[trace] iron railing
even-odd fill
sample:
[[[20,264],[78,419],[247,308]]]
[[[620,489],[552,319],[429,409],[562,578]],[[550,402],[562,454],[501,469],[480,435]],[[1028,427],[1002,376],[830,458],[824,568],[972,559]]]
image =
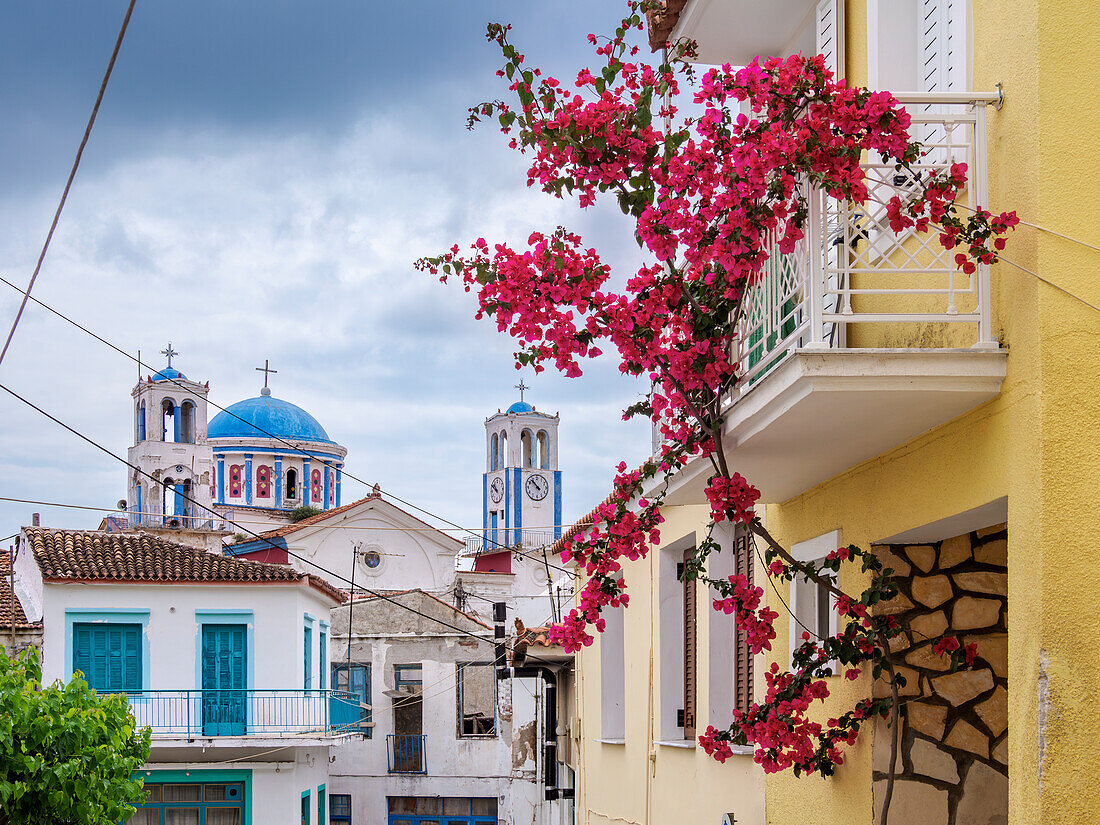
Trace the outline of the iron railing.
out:
[[[128,508],[127,513],[129,527],[146,527],[152,529],[175,529],[225,531],[229,531],[229,523],[225,520],[205,512],[193,515],[185,514],[181,515]]]
[[[747,291],[738,325],[738,358],[742,371],[739,394],[795,348],[824,349],[847,346],[846,332],[852,324],[937,323],[971,323],[976,326],[972,343],[976,348],[996,347],[991,328],[988,266],[979,265],[976,272],[965,276],[954,264],[955,251],[942,248],[935,227],[926,233],[908,232],[898,236],[890,229],[886,207],[892,197],[915,198],[921,180],[956,163],[967,163],[969,184],[958,200],[966,210],[986,204],[985,97],[897,95],[911,116],[910,134],[922,143],[925,153],[908,174],[875,155],[863,162],[869,196],[865,205],[840,203],[815,190],[806,192],[810,208],[805,234],[791,254],[778,253],[776,236],[771,239],[773,252],[758,282]]]
[[[426,734],[387,734],[388,774],[427,774],[426,757]]]
[[[209,690],[160,690],[129,692],[125,694],[138,727],[149,727],[153,735],[197,737],[237,736],[302,736],[325,737],[358,733],[363,715],[359,699],[355,694],[333,690],[246,690],[213,689]]]
[[[531,530],[511,528],[505,529],[501,528],[494,531],[490,530],[483,535],[465,537],[466,555],[500,552],[515,548],[525,550],[537,550],[554,544],[560,536],[560,532]]]

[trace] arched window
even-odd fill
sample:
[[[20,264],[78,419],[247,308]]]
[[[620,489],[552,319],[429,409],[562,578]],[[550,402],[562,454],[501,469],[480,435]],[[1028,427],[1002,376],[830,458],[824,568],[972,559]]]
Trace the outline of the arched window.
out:
[[[323,502],[322,491],[322,477],[320,469],[314,469],[311,471],[310,488],[310,502]]]
[[[237,498],[241,497],[243,484],[243,466],[234,464],[229,467],[229,496]]]
[[[502,469],[508,466],[508,439],[506,431],[502,431],[500,435],[500,448],[498,469]]]
[[[259,465],[256,471],[257,497],[265,499],[270,498],[271,494],[271,468],[266,465]]]
[[[537,435],[538,449],[538,466],[543,469],[550,469],[550,461],[549,438],[548,433],[544,430],[540,430]]]
[[[194,524],[194,512],[192,502],[192,481],[188,478],[177,490],[182,492],[182,495],[177,495],[177,503],[178,507],[177,512],[181,517],[181,526],[186,527],[192,527]]]
[[[522,466],[529,468],[534,466],[533,447],[533,436],[530,430],[524,429],[521,434],[522,462]]]
[[[491,471],[499,469],[498,459],[499,439],[497,434],[493,434],[491,437],[490,444],[489,468]]]
[[[139,443],[146,440],[146,402],[143,400],[137,409],[136,430],[136,442]]]
[[[195,421],[195,406],[193,402],[189,401],[185,401],[181,404],[180,411],[180,439],[181,443],[194,443],[195,439],[194,429]]]
[[[291,468],[287,470],[286,474],[285,493],[285,498],[289,500],[293,500],[297,499],[298,478],[298,474],[296,469]]]
[[[173,400],[169,398],[165,398],[162,402],[161,406],[162,414],[162,441],[167,442],[178,442],[179,438],[178,420],[176,416],[176,408]]]
[[[165,522],[169,518],[173,511],[174,501],[174,480],[170,478],[163,479],[161,490],[161,513],[165,518]]]

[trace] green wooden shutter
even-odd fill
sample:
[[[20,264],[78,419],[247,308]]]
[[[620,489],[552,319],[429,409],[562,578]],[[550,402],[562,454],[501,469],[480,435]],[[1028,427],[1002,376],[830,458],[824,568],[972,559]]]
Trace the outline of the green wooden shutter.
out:
[[[140,624],[89,624],[74,624],[73,639],[73,669],[82,671],[88,684],[98,692],[142,691],[142,629]]]

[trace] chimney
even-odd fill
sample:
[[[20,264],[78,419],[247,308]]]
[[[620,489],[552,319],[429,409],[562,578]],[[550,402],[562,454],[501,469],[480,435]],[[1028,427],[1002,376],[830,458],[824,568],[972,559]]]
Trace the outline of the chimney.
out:
[[[40,527],[40,514],[36,512],[32,514],[32,527]]]

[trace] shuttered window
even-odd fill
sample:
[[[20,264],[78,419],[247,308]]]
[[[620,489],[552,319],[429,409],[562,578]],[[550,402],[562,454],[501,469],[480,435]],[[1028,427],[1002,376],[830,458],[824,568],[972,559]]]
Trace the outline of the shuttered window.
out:
[[[742,628],[736,628],[734,636],[734,708],[743,711],[747,711],[753,700],[754,663],[752,654],[747,645],[747,634]],[[749,531],[743,525],[739,525],[735,533],[733,548],[734,574],[745,576],[749,582],[754,582],[754,566],[753,547]]]
[[[73,627],[73,669],[81,671],[90,686],[100,692],[142,691],[142,626],[138,624],[88,623],[75,623]]]
[[[696,580],[682,575],[684,618],[683,624],[684,630],[684,703],[682,724],[685,739],[695,739],[697,692],[697,626],[696,603]],[[695,548],[690,548],[684,552],[684,566],[695,555]]]
[[[303,667],[303,687],[309,690],[312,686],[312,627],[306,626],[303,631],[304,648]]]
[[[816,51],[825,57],[826,67],[834,73],[836,79],[845,78],[844,57],[845,40],[844,35],[844,27],[843,0],[819,0],[816,9]]]

